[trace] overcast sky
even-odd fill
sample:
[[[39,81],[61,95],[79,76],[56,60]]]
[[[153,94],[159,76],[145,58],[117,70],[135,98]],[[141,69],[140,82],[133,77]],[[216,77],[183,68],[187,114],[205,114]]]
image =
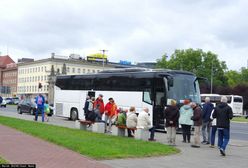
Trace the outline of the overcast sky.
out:
[[[150,61],[154,62],[166,53],[170,56],[175,49],[200,48],[206,51],[211,51],[217,54],[219,59],[226,62],[229,69],[238,70],[242,67],[246,67],[248,59],[248,0],[0,0],[0,51],[2,55],[9,54],[16,62],[18,58],[26,57],[38,59],[50,57],[51,53],[54,52],[59,55],[67,55],[74,53],[84,56],[99,52],[100,49],[106,49],[110,61],[128,60],[132,63]]]

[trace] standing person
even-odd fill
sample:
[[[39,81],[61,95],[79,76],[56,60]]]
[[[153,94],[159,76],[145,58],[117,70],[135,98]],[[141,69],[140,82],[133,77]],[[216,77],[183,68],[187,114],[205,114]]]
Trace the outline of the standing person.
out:
[[[212,148],[214,148],[215,144],[215,137],[217,129],[216,120],[216,118],[213,118],[213,114],[214,110],[213,108],[210,118],[212,120],[211,123],[211,134],[210,139],[211,137],[210,146]]]
[[[115,103],[113,98],[109,98],[109,102],[105,105],[105,132],[111,132],[112,120],[115,116],[117,109],[117,107]],[[107,131],[107,122],[109,127]]]
[[[98,121],[102,121],[102,116],[104,112],[104,108],[103,95],[101,94],[100,93],[98,97],[95,101],[94,104],[94,108],[95,112],[97,115],[96,121],[97,120]]]
[[[210,144],[210,125],[211,121],[210,119],[211,113],[214,108],[213,104],[210,102],[210,98],[208,97],[206,97],[205,100],[205,104],[203,104],[203,108],[202,112],[203,110],[202,119],[202,135],[203,139],[202,144],[208,144],[206,145]]]
[[[191,127],[193,124],[193,120],[192,122],[191,118],[193,115],[193,110],[190,105],[190,101],[189,99],[185,99],[184,101],[184,105],[180,108],[180,112],[179,123],[181,125],[182,129],[183,141],[181,142],[186,143],[186,138],[187,140],[187,142],[190,143],[191,137]]]
[[[150,138],[147,140],[152,141],[156,141],[156,139],[154,139],[155,131],[155,127],[151,125],[151,121],[149,115],[149,110],[146,106],[146,108],[144,108],[142,112],[139,113],[137,120],[137,128],[139,128],[146,129],[150,131]]]
[[[86,120],[90,121],[95,122],[96,117],[96,113],[94,111],[94,105],[95,97],[90,97],[92,98],[88,100],[88,104],[89,102],[88,106],[88,110],[86,116]]]
[[[200,133],[202,122],[202,111],[200,107],[194,102],[193,103],[192,101],[191,106],[193,110],[193,116],[191,118],[194,122],[194,143],[190,146],[197,148],[201,147],[200,146]]]
[[[90,96],[87,96],[85,101],[84,108],[83,107],[85,118],[87,118],[87,116],[86,116],[88,113],[88,109],[90,100]]]
[[[176,107],[176,102],[175,100],[171,100],[171,105],[166,108],[165,111],[165,115],[166,123],[165,125],[167,130],[167,134],[168,144],[171,145],[175,146],[176,144],[175,145],[176,135],[176,129],[178,125],[179,114],[179,110],[177,106]]]
[[[35,103],[37,104],[37,108],[35,116],[35,121],[39,120],[38,119],[39,112],[41,112],[42,116],[42,122],[44,122],[44,107],[45,99],[43,95],[41,94],[39,94],[35,99]]]
[[[47,100],[46,99],[44,106],[45,119],[48,123],[49,120],[48,115],[50,112],[50,108]]]
[[[227,98],[226,96],[222,96],[221,99],[221,103],[218,105],[216,107],[213,113],[213,118],[216,118],[217,123],[218,135],[218,145],[221,155],[225,156],[226,155],[225,152],[226,147],[228,144],[230,137],[230,121],[233,117],[233,112],[230,106],[228,106],[227,102]]]
[[[134,135],[135,131],[133,129],[131,130],[128,128],[136,128],[137,124],[137,118],[136,111],[134,106],[131,106],[127,115],[127,122],[126,122],[128,130],[128,137],[134,137]]]
[[[0,105],[2,103],[3,99],[0,95]]]

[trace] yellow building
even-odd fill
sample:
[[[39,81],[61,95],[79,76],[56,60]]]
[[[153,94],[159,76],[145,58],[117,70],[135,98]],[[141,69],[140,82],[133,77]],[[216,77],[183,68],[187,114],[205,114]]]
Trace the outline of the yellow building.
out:
[[[113,68],[115,66],[106,64],[103,66],[102,62],[88,62],[84,60],[74,59],[68,59],[68,57],[55,56],[53,53],[51,58],[43,59],[30,62],[23,62],[18,63],[18,73],[17,94],[18,96],[27,95],[35,96],[39,93],[41,93],[48,97],[49,89],[49,84],[48,82],[51,71],[52,65],[54,68],[55,74],[57,75],[62,73],[62,68],[65,63],[67,75],[91,73],[96,73],[104,69],[108,69]],[[42,88],[38,88],[39,83],[43,84],[42,85]]]

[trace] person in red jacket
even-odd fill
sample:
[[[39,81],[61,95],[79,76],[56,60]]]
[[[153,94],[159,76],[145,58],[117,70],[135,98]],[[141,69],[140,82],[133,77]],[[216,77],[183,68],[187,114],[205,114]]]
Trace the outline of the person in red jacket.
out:
[[[117,114],[116,110],[117,112],[117,107],[115,103],[113,98],[109,98],[109,102],[105,105],[105,132],[111,132],[112,120],[115,116]],[[109,127],[108,131],[107,129],[107,122],[109,126]]]
[[[94,105],[94,110],[97,115],[96,121],[102,121],[102,116],[104,112],[104,103],[102,97],[103,99],[103,95],[101,94],[99,94],[98,98],[95,100]]]

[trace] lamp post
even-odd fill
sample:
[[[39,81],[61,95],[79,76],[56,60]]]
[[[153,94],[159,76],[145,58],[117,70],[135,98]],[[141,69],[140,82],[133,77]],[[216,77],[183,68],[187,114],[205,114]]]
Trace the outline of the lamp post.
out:
[[[211,70],[211,88],[210,92],[212,95],[213,85],[213,61],[212,59]]]
[[[104,58],[105,52],[109,51],[108,50],[103,49],[99,51],[102,51],[102,60],[103,70],[104,68],[104,60],[105,62]]]

